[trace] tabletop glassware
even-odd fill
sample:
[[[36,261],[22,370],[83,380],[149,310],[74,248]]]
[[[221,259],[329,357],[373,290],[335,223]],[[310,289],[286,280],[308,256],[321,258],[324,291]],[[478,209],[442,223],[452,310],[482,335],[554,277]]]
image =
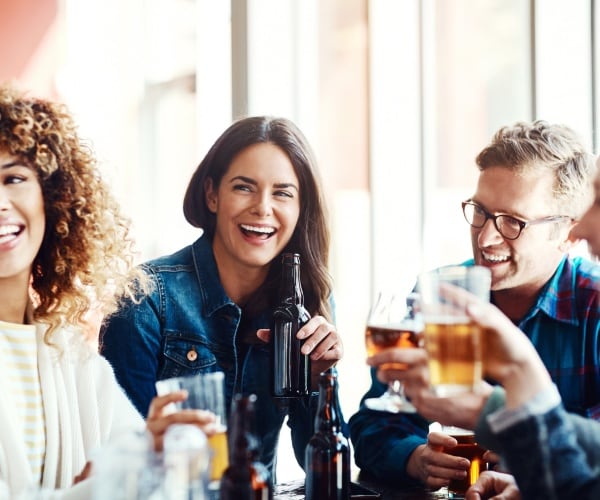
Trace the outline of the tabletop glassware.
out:
[[[418,307],[418,294],[410,293],[404,301],[396,295],[380,292],[370,310],[367,322],[365,338],[368,356],[372,356],[390,348],[415,348],[419,346],[419,341],[423,326]],[[385,393],[377,398],[368,398],[363,402],[369,409],[393,413],[414,413],[417,409],[405,398],[403,384],[398,379],[388,383],[388,387]],[[379,366],[379,368],[401,370],[409,368],[402,363],[386,363]]]
[[[420,307],[424,321],[424,342],[428,357],[429,373],[431,386],[436,394],[443,397],[477,390],[482,380],[482,341],[483,329],[468,318],[467,305],[475,300],[488,302],[490,297],[491,273],[489,269],[481,266],[447,266],[420,275],[418,279],[420,298]],[[463,290],[470,292],[466,295]]]
[[[193,409],[208,410],[215,414],[217,431],[209,437],[208,441],[212,454],[209,489],[216,488],[223,472],[228,467],[227,425],[225,405],[224,372],[201,373],[190,376],[175,377],[156,381],[157,394],[162,395],[183,389],[189,393],[186,400],[173,404],[176,410],[187,409]]]

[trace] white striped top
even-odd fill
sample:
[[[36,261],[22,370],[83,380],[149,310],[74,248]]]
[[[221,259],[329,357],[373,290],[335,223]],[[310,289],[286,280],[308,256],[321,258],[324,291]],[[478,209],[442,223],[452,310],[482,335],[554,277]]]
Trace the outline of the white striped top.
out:
[[[0,368],[5,378],[2,382],[4,395],[18,414],[17,431],[22,433],[22,440],[26,446],[27,454],[35,483],[41,482],[44,463],[46,444],[46,436],[44,412],[40,384],[37,360],[36,330],[34,325],[15,324],[0,321]]]

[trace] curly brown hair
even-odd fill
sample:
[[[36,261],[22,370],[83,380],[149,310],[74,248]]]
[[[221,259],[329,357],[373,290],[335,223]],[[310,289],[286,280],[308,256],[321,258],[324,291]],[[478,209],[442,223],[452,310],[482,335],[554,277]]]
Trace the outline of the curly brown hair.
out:
[[[8,84],[1,84],[0,89],[0,149],[22,161],[36,172],[43,194],[46,225],[43,241],[33,262],[31,284],[34,306],[34,320],[50,325],[44,339],[50,345],[52,333],[61,325],[79,325],[83,320],[83,315],[92,308],[105,316],[115,311],[120,297],[134,297],[139,287],[145,288],[145,280],[139,270],[134,267],[134,249],[130,231],[130,220],[123,215],[117,202],[102,179],[93,152],[79,139],[73,119],[64,105],[46,100],[30,97]]]

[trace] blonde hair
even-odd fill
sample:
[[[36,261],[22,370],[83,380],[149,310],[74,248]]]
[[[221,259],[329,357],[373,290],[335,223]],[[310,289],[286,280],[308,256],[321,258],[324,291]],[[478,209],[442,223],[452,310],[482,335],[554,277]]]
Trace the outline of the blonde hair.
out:
[[[592,202],[592,186],[596,171],[594,158],[574,131],[568,127],[539,120],[531,123],[519,122],[512,126],[503,127],[496,132],[490,144],[481,151],[475,160],[481,172],[490,167],[501,167],[511,169],[522,175],[541,170],[551,170],[555,176],[553,195],[558,210],[565,215],[569,215],[575,219],[579,218]]]

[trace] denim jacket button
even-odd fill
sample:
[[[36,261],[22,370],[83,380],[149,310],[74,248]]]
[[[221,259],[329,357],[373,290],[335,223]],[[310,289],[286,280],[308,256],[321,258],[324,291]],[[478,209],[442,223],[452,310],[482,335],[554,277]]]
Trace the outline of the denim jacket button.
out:
[[[198,355],[196,351],[192,349],[193,350],[188,351],[186,356],[188,360],[192,362],[196,360],[198,357]]]

